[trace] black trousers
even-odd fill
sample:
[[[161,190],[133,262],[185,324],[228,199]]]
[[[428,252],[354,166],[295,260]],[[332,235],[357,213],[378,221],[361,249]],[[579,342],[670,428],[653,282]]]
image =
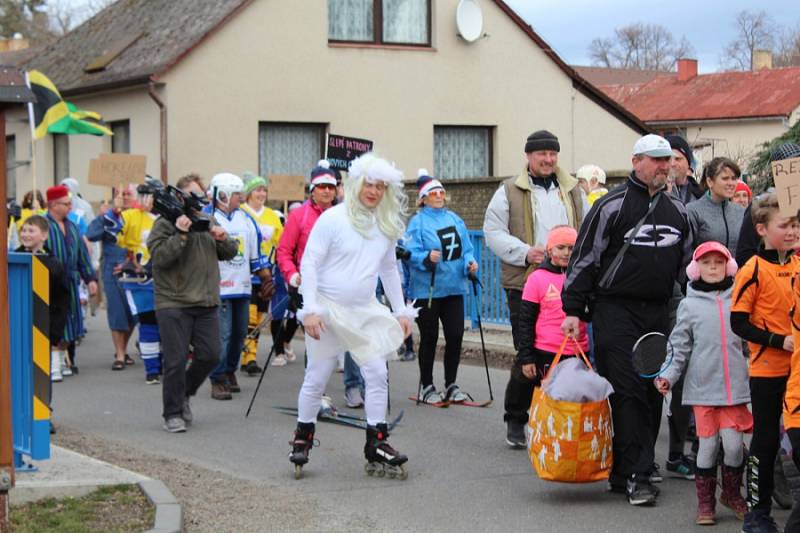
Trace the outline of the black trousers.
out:
[[[783,399],[788,377],[765,378],[761,377],[750,377],[751,403],[754,427],[749,453],[747,477],[748,505],[754,509],[770,510],[774,485],[774,465],[780,444],[780,420],[782,415]]]
[[[786,430],[792,447],[792,457],[794,464],[799,471],[800,469],[800,429],[795,428],[791,428]],[[786,522],[784,532],[787,533],[796,533],[800,532],[800,504],[795,500],[791,513]]]
[[[431,299],[430,309],[428,305],[428,301],[423,299],[417,300],[416,305],[420,310],[416,321],[420,331],[418,359],[420,370],[420,379],[422,387],[433,384],[433,369],[440,321],[444,330],[445,344],[444,365],[445,387],[455,383],[460,359],[464,330],[464,300],[462,295]]]
[[[156,315],[160,330],[164,372],[162,381],[163,415],[165,419],[181,415],[185,397],[194,395],[205,379],[217,365],[222,350],[217,307],[191,307],[157,310]],[[187,367],[187,357],[191,345],[194,349],[192,363]]]
[[[535,382],[525,378],[516,364],[511,370],[505,393],[504,407],[505,411],[504,420],[519,423],[525,423],[528,419],[528,411],[533,393]],[[514,289],[506,289],[506,294],[512,331],[512,337],[515,350],[519,350],[519,311],[522,295],[522,291]]]
[[[667,302],[619,301],[597,301],[593,315],[593,329],[595,340],[595,357],[599,374],[608,379],[615,391],[610,397],[614,429],[613,448],[614,462],[611,475],[618,478],[626,478],[634,474],[647,475],[651,470],[654,463],[654,448],[660,425],[663,398],[653,385],[653,380],[641,378],[635,371],[631,363],[632,348],[638,338],[648,332],[668,333],[669,320]]]

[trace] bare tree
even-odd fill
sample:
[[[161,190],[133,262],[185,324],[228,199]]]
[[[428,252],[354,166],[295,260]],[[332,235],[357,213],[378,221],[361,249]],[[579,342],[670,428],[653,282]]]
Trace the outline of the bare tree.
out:
[[[75,5],[75,2],[68,0],[47,0],[47,10],[53,30],[57,35],[62,35],[73,29],[76,26],[99,12],[115,2],[115,0],[87,0],[81,5]]]
[[[779,67],[800,66],[800,24],[794,28],[784,28],[779,35],[777,44],[774,51],[774,66]]]
[[[755,50],[761,49],[772,50],[774,46],[773,33],[776,27],[772,20],[765,11],[752,12],[745,10],[738,13],[733,23],[738,36],[725,47],[720,63],[723,67],[732,70],[751,70],[753,63],[753,54]]]
[[[663,26],[655,24],[637,23],[615,29],[613,38],[595,38],[589,46],[589,55],[594,65],[616,68],[643,70],[673,70],[677,59],[690,55],[693,51],[692,46],[684,36],[678,43],[671,32]]]

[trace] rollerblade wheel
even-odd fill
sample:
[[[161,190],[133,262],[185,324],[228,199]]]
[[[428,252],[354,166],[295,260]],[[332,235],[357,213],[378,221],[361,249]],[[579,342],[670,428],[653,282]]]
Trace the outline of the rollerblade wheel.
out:
[[[303,474],[303,470],[301,465],[297,464],[295,464],[295,469],[294,473],[295,475],[295,479],[298,480],[302,478]]]
[[[366,463],[364,468],[367,475],[372,476],[374,475],[375,471],[374,467],[369,463]]]
[[[398,468],[400,468],[400,472],[398,476],[399,480],[406,480],[408,477],[408,472],[402,465]]]

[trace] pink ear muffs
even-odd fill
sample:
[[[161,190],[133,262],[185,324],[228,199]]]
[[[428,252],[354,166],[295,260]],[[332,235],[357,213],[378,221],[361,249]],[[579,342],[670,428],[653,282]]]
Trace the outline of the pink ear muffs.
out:
[[[693,259],[686,268],[687,277],[692,281],[696,281],[700,279],[699,266],[696,259]],[[738,269],[738,266],[734,258],[730,257],[727,261],[726,266],[726,277],[734,277]]]

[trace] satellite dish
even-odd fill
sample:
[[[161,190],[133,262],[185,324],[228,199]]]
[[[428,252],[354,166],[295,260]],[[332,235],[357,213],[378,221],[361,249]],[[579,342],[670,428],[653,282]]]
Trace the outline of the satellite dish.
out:
[[[460,0],[457,8],[456,17],[456,22],[458,30],[463,39],[468,42],[473,42],[477,40],[482,36],[483,26],[483,19],[482,12],[477,0]]]

